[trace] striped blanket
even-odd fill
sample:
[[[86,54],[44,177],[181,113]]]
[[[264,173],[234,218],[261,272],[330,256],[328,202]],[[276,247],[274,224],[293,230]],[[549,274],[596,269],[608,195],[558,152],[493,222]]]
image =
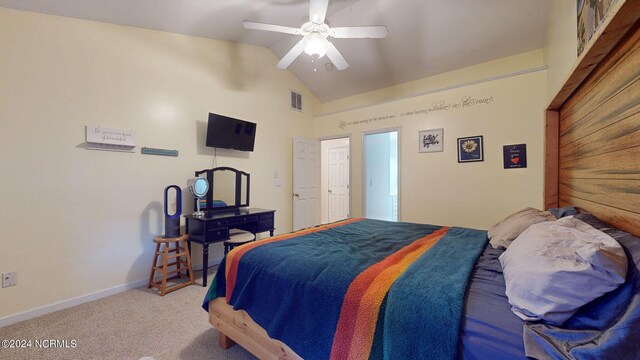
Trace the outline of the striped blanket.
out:
[[[274,237],[239,247],[230,252],[220,266],[203,304],[206,310],[210,299],[223,297],[236,309],[243,309],[273,338],[283,341],[304,359],[453,359],[457,357],[459,331],[465,290],[471,270],[487,241],[486,231],[451,227],[361,219],[351,219],[340,222],[316,227]]]

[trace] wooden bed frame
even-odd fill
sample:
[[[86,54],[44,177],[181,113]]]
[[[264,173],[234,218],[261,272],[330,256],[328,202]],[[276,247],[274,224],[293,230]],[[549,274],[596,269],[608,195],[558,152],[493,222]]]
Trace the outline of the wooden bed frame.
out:
[[[254,322],[250,316],[243,310],[234,311],[231,305],[227,305],[225,297],[220,297],[209,302],[209,322],[219,331],[219,339],[220,345],[223,349],[227,349],[237,343],[245,349],[260,359],[303,359],[287,346],[287,345],[280,341],[270,338],[267,333],[261,326]]]
[[[603,220],[636,236],[640,235],[640,0],[618,0],[605,23],[592,38],[562,88],[546,110],[545,163],[545,185],[544,200],[545,208],[572,205],[591,213]],[[283,342],[269,337],[264,329],[254,322],[245,311],[235,311],[222,297],[209,302],[210,322],[219,332],[221,346],[226,349],[236,343],[261,359],[302,359]]]

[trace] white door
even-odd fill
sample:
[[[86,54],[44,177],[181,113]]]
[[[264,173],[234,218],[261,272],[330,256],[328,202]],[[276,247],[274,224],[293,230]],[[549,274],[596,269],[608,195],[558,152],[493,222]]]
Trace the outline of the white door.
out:
[[[319,186],[319,141],[310,139],[298,138],[293,138],[293,231],[320,224],[319,199],[320,195]]]
[[[345,219],[349,216],[349,147],[340,147],[328,149],[328,221],[332,222]]]

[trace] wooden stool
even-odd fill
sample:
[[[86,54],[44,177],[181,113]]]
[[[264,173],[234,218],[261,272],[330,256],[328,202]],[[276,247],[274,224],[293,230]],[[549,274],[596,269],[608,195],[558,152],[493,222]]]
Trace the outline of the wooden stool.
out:
[[[223,242],[224,246],[224,253],[225,255],[234,248],[241,245],[254,241],[256,237],[255,234],[251,233],[251,232],[238,229],[229,229],[229,235],[230,239]]]
[[[189,252],[188,241],[189,236],[186,234],[178,237],[168,238],[160,236],[153,238],[156,244],[156,248],[150,274],[149,281],[147,287],[150,288],[154,287],[160,289],[160,295],[163,296],[167,293],[195,283],[194,282]],[[167,287],[167,281],[171,279],[182,277],[182,271],[185,271],[185,275],[190,279],[187,282]],[[156,270],[160,271],[162,276],[161,281],[154,281],[154,278]],[[170,266],[175,266],[175,270],[167,271]],[[161,264],[157,265],[159,256],[162,257]],[[172,262],[169,262],[171,258],[176,260]],[[177,274],[169,278],[168,275]],[[175,247],[171,247],[173,243]],[[186,259],[182,259],[183,255]]]

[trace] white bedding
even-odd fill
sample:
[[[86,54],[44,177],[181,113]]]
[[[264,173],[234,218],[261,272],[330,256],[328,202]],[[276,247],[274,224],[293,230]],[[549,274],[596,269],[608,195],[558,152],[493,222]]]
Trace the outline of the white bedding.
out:
[[[585,223],[571,216],[555,221],[543,222],[532,225],[513,241],[509,247],[500,257],[506,283],[506,293],[514,313],[524,320],[544,320],[550,323],[561,324],[573,315],[580,307],[613,290],[625,281],[627,269],[627,260],[623,249],[616,240]]]

